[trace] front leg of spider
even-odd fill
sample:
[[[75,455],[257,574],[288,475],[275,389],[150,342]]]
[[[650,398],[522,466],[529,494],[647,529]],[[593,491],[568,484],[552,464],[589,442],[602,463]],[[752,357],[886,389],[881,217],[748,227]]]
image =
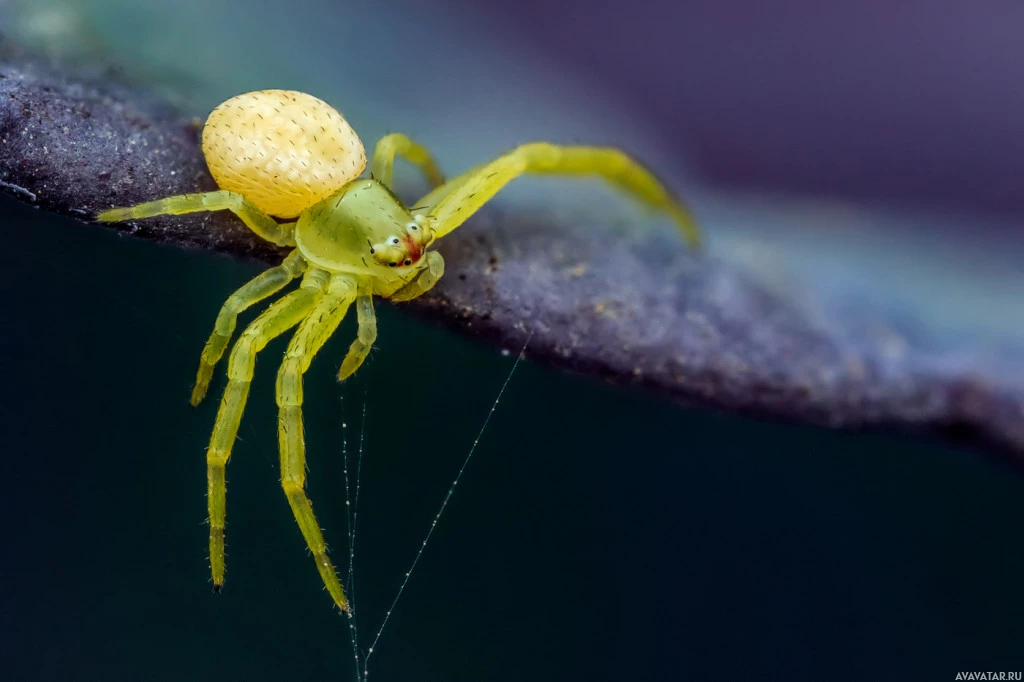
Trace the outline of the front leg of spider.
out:
[[[564,146],[538,142],[523,145],[487,164],[479,166],[435,189],[418,203],[432,206],[429,215],[436,238],[441,238],[458,227],[513,179],[525,174],[533,174],[598,177],[643,203],[667,214],[677,225],[683,236],[693,248],[700,246],[700,233],[692,215],[647,168],[619,149],[581,146]]]

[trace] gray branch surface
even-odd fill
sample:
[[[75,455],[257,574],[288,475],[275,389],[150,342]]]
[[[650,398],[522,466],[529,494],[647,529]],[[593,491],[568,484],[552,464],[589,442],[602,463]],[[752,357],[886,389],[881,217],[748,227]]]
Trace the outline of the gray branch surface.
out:
[[[995,367],[949,368],[916,356],[914,349],[894,360],[881,337],[862,336],[768,290],[736,266],[685,249],[675,234],[636,242],[582,225],[555,224],[549,216],[489,211],[444,239],[439,248],[447,262],[446,276],[430,294],[401,307],[513,349],[521,346],[527,330],[533,330],[530,357],[573,371],[659,392],[689,404],[835,427],[912,430],[987,446],[1016,457],[1024,452],[1024,390]],[[88,222],[99,209],[215,187],[198,148],[198,122],[185,120],[159,98],[100,76],[81,79],[10,56],[0,61],[0,186],[16,198]],[[153,219],[109,226],[156,242],[217,251],[276,264],[283,253],[255,236],[228,213]],[[868,321],[886,328],[886,319]]]

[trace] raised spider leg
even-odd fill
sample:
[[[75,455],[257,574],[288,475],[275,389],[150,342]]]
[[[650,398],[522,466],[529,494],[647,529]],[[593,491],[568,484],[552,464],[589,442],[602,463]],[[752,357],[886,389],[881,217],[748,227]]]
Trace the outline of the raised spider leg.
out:
[[[441,185],[436,187],[429,193],[416,202],[415,207],[433,207],[450,194],[456,189],[460,187],[470,178],[488,164],[483,164],[474,167],[458,176],[453,178]]]
[[[392,183],[394,159],[396,155],[404,158],[421,169],[432,187],[437,187],[443,183],[444,179],[428,150],[421,145],[405,135],[400,133],[394,133],[385,136],[378,141],[371,163],[371,175],[376,179],[390,188]]]
[[[322,293],[326,275],[320,271],[310,271],[305,277],[300,288],[273,304],[247,327],[233,347],[228,364],[228,382],[219,408],[207,454],[209,519],[210,525],[210,561],[214,586],[217,590],[223,585],[225,568],[224,551],[224,535],[226,508],[226,489],[225,470],[237,433],[253,375],[256,354],[266,346],[268,342],[297,324],[310,313]]]
[[[339,370],[338,380],[343,381],[355,372],[363,363],[370,351],[377,336],[376,319],[372,299],[372,294],[361,291],[356,301],[356,307],[358,324],[357,337],[350,346]]]
[[[308,368],[314,356],[339,325],[356,296],[355,282],[347,275],[333,275],[323,296],[312,312],[300,325],[290,342],[278,374],[276,392],[279,409],[279,441],[281,465],[281,482],[294,516],[313,556],[323,582],[339,609],[346,610],[347,602],[335,569],[329,558],[322,534],[305,491],[305,450],[302,417],[302,375]]]
[[[416,278],[390,296],[389,300],[398,302],[411,300],[421,295],[433,287],[444,274],[444,261],[440,253],[433,251],[428,251],[425,256],[427,265]]]
[[[213,331],[203,349],[195,384],[191,397],[191,405],[196,406],[202,401],[206,394],[214,368],[221,357],[235,329],[238,314],[252,305],[280,290],[291,281],[305,271],[307,264],[297,250],[289,254],[280,265],[266,270],[232,294],[224,303],[216,319]]]
[[[631,194],[641,201],[670,215],[680,228],[684,236],[693,247],[700,244],[700,235],[696,223],[687,209],[642,165],[620,150],[612,148],[560,146],[547,143],[531,143],[523,145],[485,165],[478,167],[438,188],[420,200],[419,204],[432,205],[430,215],[433,219],[436,238],[442,237],[458,227],[511,180],[525,173],[575,175],[596,175]]]
[[[173,196],[128,207],[109,209],[98,214],[97,219],[102,222],[113,222],[152,217],[160,215],[178,215],[199,212],[225,210],[231,210],[254,232],[263,239],[280,246],[294,246],[294,222],[280,224],[240,195],[226,190],[219,190],[210,192]]]

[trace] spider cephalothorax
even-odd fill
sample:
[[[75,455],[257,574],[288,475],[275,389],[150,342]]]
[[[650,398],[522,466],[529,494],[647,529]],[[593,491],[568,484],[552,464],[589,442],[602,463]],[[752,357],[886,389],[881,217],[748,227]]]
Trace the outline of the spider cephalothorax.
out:
[[[296,247],[279,266],[270,268],[235,292],[222,307],[202,354],[192,398],[193,406],[205,396],[214,368],[228,346],[240,311],[275,294],[301,275],[301,285],[272,304],[247,327],[233,347],[228,361],[228,380],[207,453],[211,569],[215,589],[224,584],[225,468],[237,433],[254,370],[255,356],[272,339],[297,326],[279,370],[277,385],[278,423],[282,486],[327,589],[340,609],[348,605],[305,491],[305,450],[302,421],[302,373],[354,304],[359,331],[340,367],[339,380],[347,378],[363,363],[377,335],[372,299],[374,295],[402,302],[427,292],[444,274],[444,260],[428,246],[453,231],[515,177],[529,173],[599,176],[672,217],[692,244],[698,243],[698,231],[688,212],[647,169],[618,149],[530,143],[445,182],[427,149],[402,134],[387,135],[377,143],[371,164],[371,178],[360,178],[367,162],[363,145],[340,113],[319,99],[297,91],[267,90],[239,95],[219,105],[209,116],[202,133],[202,149],[219,191],[170,197],[127,208],[115,208],[98,214],[101,221],[116,221],[203,211],[231,210],[260,237],[280,246]],[[420,167],[434,189],[408,210],[390,188],[396,155]]]

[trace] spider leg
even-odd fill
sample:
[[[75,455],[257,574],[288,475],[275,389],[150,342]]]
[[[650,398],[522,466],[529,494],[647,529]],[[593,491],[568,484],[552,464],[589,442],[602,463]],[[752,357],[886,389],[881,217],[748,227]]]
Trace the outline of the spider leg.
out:
[[[389,297],[390,301],[406,301],[418,297],[433,287],[444,274],[444,261],[440,253],[433,251],[428,251],[425,255],[427,266],[417,277]]]
[[[371,294],[361,292],[356,300],[356,306],[358,325],[357,337],[351,345],[342,363],[338,376],[338,381],[343,381],[355,372],[363,363],[370,351],[377,336],[377,330],[376,321]]]
[[[113,222],[146,218],[161,215],[178,215],[197,212],[229,210],[236,214],[252,231],[262,238],[279,246],[294,246],[294,223],[280,223],[261,211],[241,195],[225,190],[174,196],[140,204],[130,207],[114,208],[99,213],[96,218],[102,222]]]
[[[329,558],[321,530],[304,489],[305,481],[305,449],[302,419],[302,375],[308,368],[314,356],[339,325],[356,295],[356,285],[349,275],[333,275],[329,282],[327,292],[319,301],[311,313],[302,322],[291,340],[278,373],[276,393],[279,410],[279,441],[281,464],[281,482],[294,516],[314,558],[321,577],[329,593],[340,609],[346,610],[347,602],[335,569]]]
[[[433,207],[450,194],[456,189],[460,187],[469,179],[474,176],[483,168],[489,164],[481,164],[442,184],[433,188],[431,192],[426,195],[416,202],[415,207]]]
[[[427,149],[404,134],[394,133],[385,136],[378,141],[371,163],[371,175],[376,179],[390,188],[392,183],[394,159],[396,155],[402,157],[420,168],[433,188],[444,183],[443,176],[436,165],[431,155]]]
[[[287,284],[305,271],[307,264],[297,250],[289,254],[280,265],[266,270],[232,294],[223,305],[215,321],[214,329],[204,347],[190,401],[192,406],[198,405],[205,397],[215,366],[221,357],[235,329],[238,314],[252,305],[280,290]]]
[[[271,340],[297,324],[308,315],[322,294],[326,273],[312,269],[307,273],[300,288],[273,304],[247,327],[233,347],[228,364],[228,382],[218,412],[207,453],[208,497],[210,532],[210,560],[214,586],[217,590],[223,585],[225,568],[224,551],[224,536],[226,505],[226,489],[225,470],[238,429],[253,375],[256,355]]]
[[[437,188],[417,203],[432,206],[429,216],[434,220],[435,237],[442,237],[458,227],[511,180],[524,174],[591,175],[600,177],[654,208],[666,212],[678,225],[689,243],[694,246],[699,245],[700,235],[695,221],[689,212],[648,169],[622,151],[614,148],[560,146],[547,143],[530,143],[519,147],[487,164],[478,167]]]

